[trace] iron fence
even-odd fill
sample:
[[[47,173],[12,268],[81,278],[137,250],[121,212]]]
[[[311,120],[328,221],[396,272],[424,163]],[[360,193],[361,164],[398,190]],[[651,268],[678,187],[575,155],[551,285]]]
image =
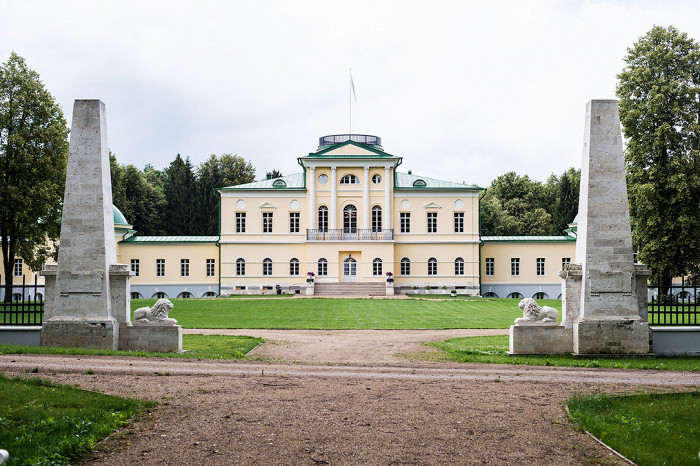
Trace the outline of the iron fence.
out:
[[[34,284],[27,285],[24,275],[21,285],[15,284],[11,286],[7,285],[0,285],[0,326],[23,325],[42,325],[44,310],[44,296],[45,290],[44,285],[38,285],[38,277],[35,277]],[[0,284],[2,279],[0,275]]]
[[[650,325],[665,326],[695,326],[700,325],[700,313],[697,302],[700,297],[698,284],[694,278],[691,283],[687,283],[683,278],[680,284],[674,283],[670,285],[662,285],[660,282],[653,286],[649,286],[650,298],[648,321]]]
[[[307,229],[306,237],[307,241],[370,241],[393,240],[393,229],[371,230],[373,229],[328,229],[324,230],[318,229]]]

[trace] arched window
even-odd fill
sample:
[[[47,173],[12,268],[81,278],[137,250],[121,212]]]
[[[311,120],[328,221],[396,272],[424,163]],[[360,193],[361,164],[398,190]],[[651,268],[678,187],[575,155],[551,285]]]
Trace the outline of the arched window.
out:
[[[460,257],[457,257],[454,262],[455,268],[455,275],[464,275],[464,259]]]
[[[532,298],[535,299],[548,299],[548,295],[546,293],[542,292],[538,292],[534,294]]]
[[[436,259],[437,258],[432,257],[428,259],[428,275],[437,275],[437,267],[438,263]]]
[[[285,181],[281,179],[276,179],[278,180],[273,181],[272,185],[274,186],[272,187],[285,187],[287,186]]]
[[[292,258],[289,263],[290,267],[290,274],[291,276],[295,276],[299,275],[299,260],[296,258]]]
[[[178,298],[192,298],[193,296],[190,292],[184,291],[178,295]]]
[[[166,293],[164,292],[156,292],[152,297],[152,299],[167,299],[168,297]]]
[[[236,275],[240,276],[244,276],[245,274],[245,260],[242,258],[238,258],[236,261]]]
[[[317,274],[319,277],[322,276],[327,276],[328,274],[328,270],[327,266],[328,262],[325,258],[320,258],[318,261],[318,267]]]
[[[508,295],[507,298],[522,299],[525,297],[520,293],[518,292],[513,292]]]
[[[401,275],[410,275],[410,260],[405,257],[400,260],[400,271]]]
[[[413,186],[416,187],[426,187],[426,183],[425,181],[421,179],[418,179],[414,181]]]
[[[371,212],[371,218],[372,232],[382,232],[382,208],[379,206],[373,206]]]
[[[201,296],[204,297],[216,297],[216,293],[212,291],[207,291]]]
[[[131,292],[131,299],[141,299],[144,297],[138,292]]]
[[[383,273],[383,264],[381,258],[375,258],[373,261],[373,275],[376,276],[381,276]]]
[[[328,207],[324,206],[320,206],[318,210],[318,231],[324,233],[328,232],[329,218],[329,212]]]
[[[359,180],[356,176],[351,174],[347,174],[340,179],[340,184],[359,184]]]
[[[347,205],[343,210],[343,223],[344,233],[357,233],[357,208],[353,205]]]
[[[263,261],[263,276],[271,276],[272,274],[272,260],[269,258],[265,258]]]
[[[485,298],[498,298],[498,295],[496,293],[492,292],[486,292],[488,293],[484,293],[483,296]]]

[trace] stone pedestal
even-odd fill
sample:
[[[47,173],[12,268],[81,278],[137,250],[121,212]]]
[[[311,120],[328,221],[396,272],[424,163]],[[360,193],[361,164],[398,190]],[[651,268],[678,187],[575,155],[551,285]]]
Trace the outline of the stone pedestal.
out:
[[[394,282],[386,282],[385,293],[386,296],[391,296],[395,295],[394,284]]]
[[[180,325],[149,323],[140,323],[136,322],[132,324],[122,323],[119,326],[119,349],[129,351],[168,352],[182,352],[182,329]]]
[[[313,296],[314,294],[314,283],[313,281],[311,282],[307,282],[307,284],[305,290],[305,294],[308,296]]]
[[[572,330],[553,322],[550,324],[543,324],[539,323],[510,325],[510,343],[509,354],[564,354],[572,352]]]
[[[638,319],[621,320],[617,318],[613,320],[581,320],[573,324],[573,346],[575,354],[649,354],[649,324]]]

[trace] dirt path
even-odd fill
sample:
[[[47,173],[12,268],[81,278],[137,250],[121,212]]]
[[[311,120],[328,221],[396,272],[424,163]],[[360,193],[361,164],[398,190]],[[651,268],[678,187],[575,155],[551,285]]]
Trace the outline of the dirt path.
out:
[[[563,409],[564,400],[574,394],[602,391],[617,393],[631,392],[643,388],[658,391],[700,388],[700,373],[463,364],[409,360],[395,355],[428,349],[420,342],[468,335],[468,331],[305,331],[237,330],[231,333],[265,337],[271,341],[253,351],[255,360],[229,361],[105,357],[26,355],[0,355],[0,370],[8,375],[35,375],[117,395],[151,399],[161,402],[155,409],[101,444],[99,451],[83,463],[117,464],[289,464],[293,465],[344,464],[624,464],[621,460],[569,423]]]
[[[258,329],[186,329],[184,333],[199,334],[245,335],[264,338],[267,342],[253,350],[248,356],[252,359],[282,362],[302,362],[318,364],[350,364],[373,365],[402,364],[407,362],[406,356],[429,353],[440,354],[434,347],[424,346],[424,342],[442,341],[450,338],[471,336],[508,335],[508,329],[460,329],[438,330],[280,330]]]

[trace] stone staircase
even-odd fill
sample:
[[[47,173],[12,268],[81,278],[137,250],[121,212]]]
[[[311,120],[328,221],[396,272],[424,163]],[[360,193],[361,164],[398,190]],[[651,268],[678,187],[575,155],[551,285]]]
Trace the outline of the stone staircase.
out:
[[[370,282],[364,283],[360,282],[354,283],[320,283],[316,282],[314,288],[314,296],[386,296],[386,286],[384,282]]]

